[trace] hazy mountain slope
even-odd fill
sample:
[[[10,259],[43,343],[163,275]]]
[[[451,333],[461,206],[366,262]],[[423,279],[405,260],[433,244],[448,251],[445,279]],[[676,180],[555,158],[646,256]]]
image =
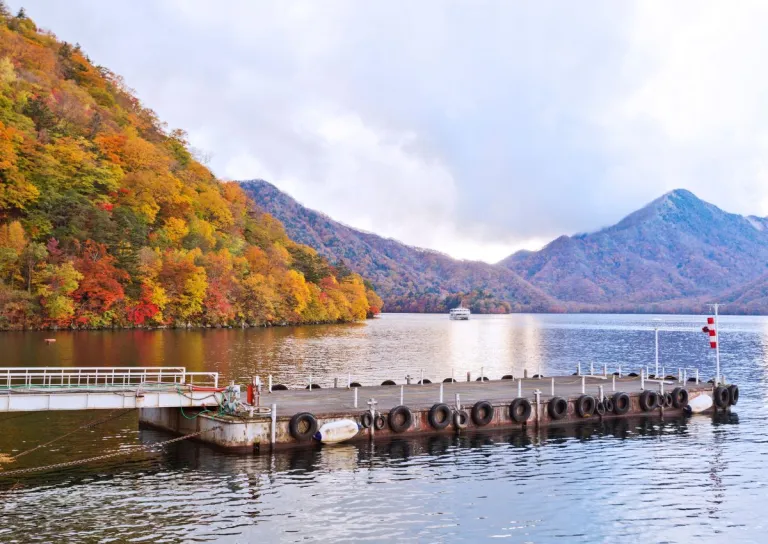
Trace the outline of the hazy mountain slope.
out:
[[[438,252],[408,246],[397,241],[357,230],[335,221],[323,214],[306,208],[267,182],[260,180],[240,182],[243,189],[266,211],[281,221],[292,238],[314,248],[321,254],[336,262],[342,260],[351,269],[362,274],[372,282],[385,301],[385,308],[391,308],[394,300],[404,297],[416,299],[423,296],[440,297],[479,289],[492,299],[509,302],[511,311],[553,311],[559,308],[557,301],[523,280],[514,272],[505,268],[480,262],[456,260]]]
[[[626,303],[645,303],[692,298],[722,293],[751,282],[768,271],[768,219],[731,214],[699,199],[688,190],[676,190],[666,194],[614,225],[594,233],[560,237],[539,251],[515,254],[500,262],[549,294],[563,301],[598,305],[607,308]]]

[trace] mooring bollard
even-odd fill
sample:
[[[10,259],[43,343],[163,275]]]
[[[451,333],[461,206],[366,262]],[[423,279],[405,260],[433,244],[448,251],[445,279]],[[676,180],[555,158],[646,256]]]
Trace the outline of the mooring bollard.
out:
[[[271,434],[270,443],[274,446],[276,439],[276,429],[277,417],[276,404],[271,404]]]
[[[551,379],[551,396],[554,397],[555,395],[555,379],[553,376]]]
[[[268,375],[268,390],[271,394],[272,391],[272,374]]]
[[[441,381],[440,385],[439,396],[439,402],[442,403],[443,403],[444,393],[444,385]]]
[[[522,380],[520,379],[518,379],[518,398],[521,398],[522,396]]]
[[[401,385],[400,396],[400,405],[403,405],[404,401],[404,385]]]
[[[358,408],[358,387],[354,387],[356,388],[353,388],[354,392],[354,408]]]
[[[584,394],[586,393],[586,383],[585,376],[582,376],[581,385],[581,393]]]

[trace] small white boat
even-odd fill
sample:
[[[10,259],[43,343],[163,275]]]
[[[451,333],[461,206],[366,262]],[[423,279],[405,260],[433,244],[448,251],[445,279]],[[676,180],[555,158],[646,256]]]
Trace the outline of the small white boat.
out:
[[[449,311],[449,318],[452,320],[468,320],[470,316],[470,309],[460,306]]]
[[[347,419],[343,419],[330,422],[323,424],[315,434],[314,438],[320,442],[329,444],[342,442],[350,439],[357,435],[359,428],[357,422]]]

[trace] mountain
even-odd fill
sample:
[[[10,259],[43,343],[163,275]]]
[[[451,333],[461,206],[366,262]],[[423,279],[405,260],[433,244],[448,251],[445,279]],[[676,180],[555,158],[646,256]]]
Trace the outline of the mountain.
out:
[[[612,226],[593,233],[559,237],[539,251],[515,253],[499,263],[559,300],[569,303],[574,310],[585,304],[593,309],[627,307],[643,308],[650,304],[668,303],[665,308],[683,307],[692,302],[729,293],[735,302],[757,295],[758,286],[746,287],[768,272],[768,219],[728,213],[713,205],[703,201],[687,190],[677,189],[666,194]],[[750,307],[760,304],[761,298],[749,298]]]
[[[558,311],[562,309],[557,301],[529,283],[507,268],[480,262],[457,260],[438,252],[409,246],[394,240],[351,228],[338,222],[319,212],[306,208],[268,182],[261,180],[241,181],[241,186],[264,210],[281,221],[292,238],[313,248],[334,263],[342,262],[351,269],[369,279],[383,298],[387,311],[442,311],[463,302],[475,311],[486,312],[525,311]]]
[[[61,42],[51,32],[41,31],[22,10],[14,17],[0,0],[0,328],[91,328],[149,326],[239,326],[356,320],[378,311],[381,302],[358,275],[334,268],[312,249],[290,240],[279,221],[259,210],[236,183],[221,183],[190,151],[183,130],[168,131],[153,111],[142,105],[120,77],[103,67],[94,65],[80,47]]]

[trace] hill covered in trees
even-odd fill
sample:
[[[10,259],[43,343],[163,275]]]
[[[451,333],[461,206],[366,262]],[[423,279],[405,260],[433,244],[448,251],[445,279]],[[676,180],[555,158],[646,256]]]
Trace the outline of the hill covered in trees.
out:
[[[60,42],[53,34],[41,30],[22,12],[13,17],[0,0],[0,328],[162,326],[215,326],[350,321],[378,312],[382,302],[359,275],[335,267],[309,247],[292,242],[278,220],[257,208],[237,183],[221,183],[190,151],[184,131],[167,129],[154,112],[140,103],[119,76],[91,62],[79,46]]]
[[[562,306],[556,300],[508,269],[482,262],[458,260],[436,251],[409,246],[398,241],[351,228],[338,222],[319,212],[309,209],[264,180],[241,181],[242,188],[266,211],[272,214],[283,223],[291,237],[314,248],[333,262],[340,262],[369,279],[385,302],[384,311],[401,312],[443,312],[462,303],[477,313],[504,313],[526,311],[562,311]]]

